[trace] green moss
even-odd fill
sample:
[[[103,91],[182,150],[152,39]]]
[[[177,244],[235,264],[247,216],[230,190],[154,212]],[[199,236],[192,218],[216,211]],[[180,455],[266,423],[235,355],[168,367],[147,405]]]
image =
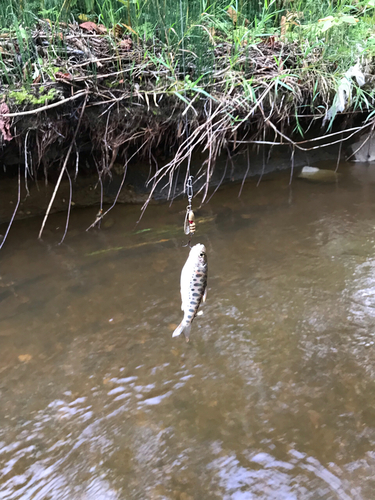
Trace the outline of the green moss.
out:
[[[24,88],[20,90],[14,91],[9,91],[8,97],[14,100],[16,104],[21,105],[30,104],[35,105],[46,104],[47,102],[55,100],[58,94],[57,89],[51,88],[45,93],[45,88],[41,86],[36,94],[31,90]]]

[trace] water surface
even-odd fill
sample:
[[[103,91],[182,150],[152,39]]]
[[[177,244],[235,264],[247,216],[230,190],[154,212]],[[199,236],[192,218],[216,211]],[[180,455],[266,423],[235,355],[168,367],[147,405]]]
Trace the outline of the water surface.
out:
[[[14,225],[0,256],[0,499],[107,500],[139,499],[204,500],[216,499],[335,500],[373,500],[375,488],[375,179],[370,166],[342,166],[338,183],[314,184],[296,179],[290,188],[287,176],[281,175],[260,184],[247,183],[239,200],[237,185],[224,188],[197,212],[197,233],[194,240],[207,246],[209,265],[208,297],[201,316],[194,321],[190,344],[170,336],[180,320],[179,274],[188,254],[182,230],[184,201],[150,207],[136,229],[139,207],[116,206],[100,231],[84,232],[95,218],[95,209],[73,211],[69,233],[64,244],[57,247],[65,222],[65,214],[50,216],[43,243],[36,240],[41,219],[21,221]]]

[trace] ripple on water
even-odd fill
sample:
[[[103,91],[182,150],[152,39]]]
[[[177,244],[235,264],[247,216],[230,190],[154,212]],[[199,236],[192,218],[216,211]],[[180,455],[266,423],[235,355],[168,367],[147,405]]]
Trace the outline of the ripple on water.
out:
[[[3,314],[0,327],[0,500],[201,500],[274,500],[373,500],[375,485],[375,411],[375,366],[373,352],[375,313],[373,241],[372,232],[375,198],[368,195],[369,183],[343,174],[336,185],[325,187],[281,180],[247,186],[240,201],[237,186],[219,192],[203,210],[213,218],[203,231],[198,219],[196,239],[206,244],[209,256],[209,291],[202,315],[194,319],[190,345],[182,339],[171,339],[170,325],[181,321],[179,277],[189,249],[181,247],[178,232],[186,203],[175,202],[171,207],[153,206],[139,224],[148,232],[132,234],[139,208],[115,207],[116,224],[104,232],[82,232],[92,218],[92,210],[72,212],[71,223],[77,230],[64,246],[40,245],[28,231],[28,223],[16,223],[2,252]],[[53,215],[48,222],[63,228],[66,216]],[[162,230],[176,238],[157,243],[157,231]]]

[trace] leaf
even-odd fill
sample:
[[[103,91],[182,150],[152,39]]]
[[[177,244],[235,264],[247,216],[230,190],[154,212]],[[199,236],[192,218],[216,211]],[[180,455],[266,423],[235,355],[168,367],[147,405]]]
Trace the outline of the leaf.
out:
[[[231,7],[229,7],[227,11],[227,13],[232,20],[234,24],[237,23],[237,14],[236,10]]]
[[[293,93],[294,93],[294,89],[279,79],[276,79],[275,85],[279,85],[285,88]]]
[[[350,24],[356,24],[359,20],[353,16],[345,15],[344,15],[339,19],[343,22]]]
[[[56,80],[60,79],[65,80],[72,80],[72,76],[68,73],[59,72],[59,71],[54,74]]]
[[[174,94],[178,97],[184,102],[188,105],[190,105],[190,102],[183,96],[179,93],[179,92],[175,91],[172,93]]]
[[[89,31],[93,31],[99,34],[100,30],[96,24],[97,23],[95,23],[91,21],[87,21],[79,25],[80,28]]]
[[[321,29],[323,33],[324,32],[325,32],[333,26],[333,22],[330,20],[326,20],[323,24]]]
[[[114,36],[117,38],[121,38],[124,31],[123,26],[119,24],[117,24],[113,26]]]
[[[103,24],[99,24],[98,26],[97,24],[98,33],[101,34],[105,34],[107,33],[107,29]]]
[[[217,102],[217,99],[216,99],[204,90],[202,88],[198,87],[194,87],[190,89],[193,91],[198,92],[204,95],[215,102]]]
[[[29,354],[25,354],[23,355],[19,355],[18,358],[20,362],[25,362],[25,363],[29,362],[32,358],[33,357]]]
[[[129,51],[132,49],[132,44],[133,46],[132,40],[129,38],[125,39],[124,39],[119,42],[119,46],[122,50]]]
[[[39,68],[34,64],[33,63],[34,71],[34,72],[32,76],[33,80],[33,83],[39,83],[40,79],[40,75]],[[37,81],[36,81],[37,79],[39,80]],[[37,78],[39,77],[39,79]]]
[[[282,16],[281,19],[280,25],[281,31],[281,40],[284,40],[286,33],[286,16]]]
[[[128,30],[135,34],[137,36],[139,36],[137,32],[135,31],[134,30],[134,29],[129,26],[125,24],[122,25]]]
[[[334,17],[332,16],[327,16],[329,17],[322,18],[318,20],[318,23],[323,22],[329,21],[333,21],[334,19]]]

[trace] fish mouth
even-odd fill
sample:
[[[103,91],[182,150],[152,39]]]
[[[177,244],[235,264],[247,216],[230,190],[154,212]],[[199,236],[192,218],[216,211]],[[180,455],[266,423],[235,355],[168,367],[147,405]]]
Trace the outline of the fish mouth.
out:
[[[206,250],[205,245],[201,244],[198,243],[191,248],[190,253],[191,256],[200,256],[202,257],[206,255]]]

